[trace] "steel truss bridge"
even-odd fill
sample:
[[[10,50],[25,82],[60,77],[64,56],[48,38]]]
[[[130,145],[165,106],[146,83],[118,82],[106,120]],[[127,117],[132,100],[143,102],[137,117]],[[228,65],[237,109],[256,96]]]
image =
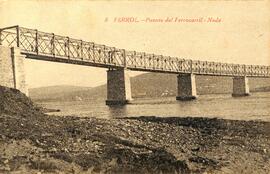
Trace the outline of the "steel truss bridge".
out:
[[[112,69],[126,68],[127,69],[139,71],[157,72],[172,73],[190,73],[204,75],[227,76],[237,76],[260,77],[270,77],[270,66],[269,66],[234,64],[184,59],[173,57],[126,50],[108,46],[71,38],[50,33],[43,32],[18,26],[13,26],[0,29],[0,45],[4,45],[10,47],[19,47],[22,54],[26,55],[26,58],[74,64],[107,68]]]

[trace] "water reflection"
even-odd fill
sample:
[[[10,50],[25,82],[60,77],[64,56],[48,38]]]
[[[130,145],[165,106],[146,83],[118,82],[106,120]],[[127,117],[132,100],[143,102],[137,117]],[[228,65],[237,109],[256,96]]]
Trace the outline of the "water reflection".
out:
[[[106,106],[108,107],[109,117],[110,118],[117,118],[124,117],[128,115],[127,112],[127,105],[114,105],[110,106]]]

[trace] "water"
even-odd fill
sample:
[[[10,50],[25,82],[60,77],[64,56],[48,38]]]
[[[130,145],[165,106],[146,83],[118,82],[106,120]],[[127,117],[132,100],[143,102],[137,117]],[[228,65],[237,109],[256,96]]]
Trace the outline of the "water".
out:
[[[229,94],[215,95],[200,95],[198,99],[193,101],[187,101],[183,102],[174,100],[176,97],[135,99],[131,104],[125,106],[109,107],[105,105],[105,101],[103,99],[87,101],[58,102],[46,102],[40,103],[43,107],[59,109],[62,111],[60,112],[50,113],[52,114],[61,116],[66,115],[89,117],[110,118],[124,117],[145,116],[151,116],[172,117],[170,116],[184,117],[188,116],[195,117],[215,117],[228,119],[247,120],[259,120],[270,121],[270,92],[265,92],[263,93],[252,93],[251,96],[234,98]]]

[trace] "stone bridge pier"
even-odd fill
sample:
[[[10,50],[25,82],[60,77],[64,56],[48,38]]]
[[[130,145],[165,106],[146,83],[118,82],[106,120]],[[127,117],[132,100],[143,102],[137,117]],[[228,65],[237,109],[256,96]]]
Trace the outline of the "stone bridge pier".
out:
[[[179,74],[177,77],[177,95],[176,100],[181,100],[183,101],[196,99],[197,98],[196,85],[195,75],[191,73],[192,74]],[[237,77],[233,77],[233,90],[232,95],[233,97],[248,96],[250,95],[248,78],[245,76],[235,76]]]
[[[233,91],[232,95],[233,97],[246,96],[250,95],[249,88],[248,78],[245,76],[240,76],[236,77],[233,77]]]
[[[11,48],[0,45],[0,85],[8,87],[17,89],[24,93],[24,94],[28,95],[28,89],[26,84],[25,73],[25,69],[24,64],[25,56],[21,54],[21,52],[20,48],[14,47]]]
[[[109,69],[107,72],[107,96],[106,105],[124,105],[128,103],[132,100],[131,93],[130,79],[129,75],[129,71],[123,68],[124,69]]]
[[[177,77],[177,95],[176,100],[181,100],[183,101],[188,100],[192,100],[197,98],[196,86],[195,75],[193,74],[179,74]]]

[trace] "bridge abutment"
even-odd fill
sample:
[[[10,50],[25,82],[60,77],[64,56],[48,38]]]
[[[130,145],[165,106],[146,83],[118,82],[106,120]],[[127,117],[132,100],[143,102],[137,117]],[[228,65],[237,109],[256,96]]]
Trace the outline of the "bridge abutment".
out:
[[[233,97],[246,96],[250,95],[249,88],[248,78],[246,76],[240,77],[233,77],[233,91],[232,95]]]
[[[128,70],[124,69],[111,69],[107,71],[107,96],[106,105],[123,105],[128,103],[132,100],[131,93],[130,79]]]
[[[28,89],[26,83],[25,73],[25,69],[24,64],[25,56],[21,54],[20,48],[14,47],[11,48],[3,46],[0,45],[0,85],[8,87],[17,89],[24,93],[24,94],[28,95]]]
[[[196,86],[195,75],[193,74],[179,74],[177,77],[177,83],[178,81],[177,88],[177,95],[176,100],[184,100],[182,101],[188,100],[192,100],[197,98]]]

